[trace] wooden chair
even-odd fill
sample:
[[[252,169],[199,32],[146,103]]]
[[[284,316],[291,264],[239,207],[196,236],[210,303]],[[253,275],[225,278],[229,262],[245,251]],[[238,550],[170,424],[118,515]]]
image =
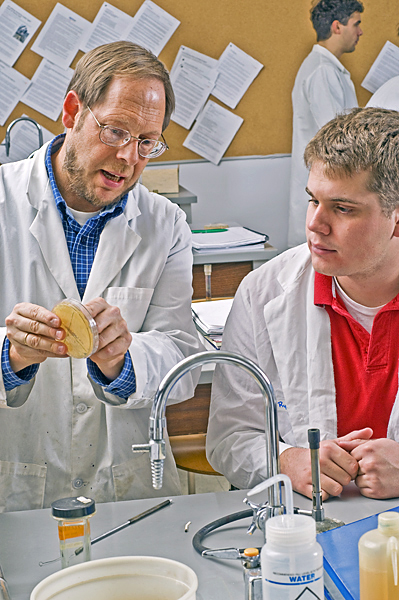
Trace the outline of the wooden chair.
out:
[[[211,384],[199,384],[196,389],[194,397],[178,404],[167,406],[166,411],[168,434],[173,454],[178,468],[188,472],[188,494],[195,494],[195,473],[220,476],[211,466],[207,460],[205,451],[206,435],[208,422],[211,388]]]

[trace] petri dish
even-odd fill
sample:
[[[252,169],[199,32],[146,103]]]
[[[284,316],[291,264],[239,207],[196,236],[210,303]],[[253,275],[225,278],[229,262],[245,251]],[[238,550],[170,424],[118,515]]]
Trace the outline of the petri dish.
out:
[[[61,328],[65,330],[67,336],[62,341],[68,347],[68,355],[74,358],[87,358],[98,350],[99,336],[97,326],[95,321],[83,304],[71,298],[68,298],[55,305],[52,310],[61,320]]]

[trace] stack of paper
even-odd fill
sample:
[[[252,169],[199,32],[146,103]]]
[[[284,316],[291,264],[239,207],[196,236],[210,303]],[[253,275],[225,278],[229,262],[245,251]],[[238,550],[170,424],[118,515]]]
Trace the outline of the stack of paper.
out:
[[[204,232],[192,234],[192,246],[194,251],[199,252],[210,252],[234,248],[239,248],[247,246],[262,245],[269,239],[267,235],[254,232],[244,227],[236,226],[238,227],[229,227],[227,230]]]
[[[222,299],[192,303],[192,313],[194,322],[201,335],[210,343],[213,348],[220,349],[225,324],[232,305],[233,299]]]

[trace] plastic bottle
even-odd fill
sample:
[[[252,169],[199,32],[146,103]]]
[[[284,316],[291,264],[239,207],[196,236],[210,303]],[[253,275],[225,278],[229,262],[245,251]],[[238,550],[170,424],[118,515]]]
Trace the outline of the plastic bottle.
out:
[[[53,517],[58,521],[58,534],[62,568],[83,562],[91,560],[91,549],[90,526],[89,517],[95,513],[95,504],[94,500],[81,496],[77,498],[73,497],[64,498],[56,501],[51,504],[52,512]]]
[[[359,555],[360,600],[399,600],[398,562],[399,534],[399,514],[394,511],[378,514],[378,528],[367,532],[360,538],[358,546]]]
[[[295,600],[299,598],[307,598],[324,600],[323,557],[322,547],[316,542],[316,523],[311,516],[293,514],[293,497],[291,481],[288,476],[280,474],[273,477],[255,487],[248,495],[253,495],[269,487],[280,480],[285,485],[286,507],[286,514],[272,517],[266,521],[266,542],[261,551],[261,560],[263,600]]]

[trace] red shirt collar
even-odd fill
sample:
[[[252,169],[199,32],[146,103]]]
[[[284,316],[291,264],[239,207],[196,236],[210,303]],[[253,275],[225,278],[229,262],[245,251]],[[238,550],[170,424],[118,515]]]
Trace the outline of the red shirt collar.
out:
[[[322,274],[318,272],[315,272],[314,289],[314,304],[320,306],[326,305],[329,306],[335,306],[338,299],[338,304],[345,306],[339,296],[334,297],[333,292],[333,277]],[[385,305],[381,310],[385,311],[390,310],[398,310],[399,294]]]
[[[332,283],[333,277],[325,275],[315,271],[314,290],[314,304],[319,306],[326,305],[331,306],[333,302]]]

